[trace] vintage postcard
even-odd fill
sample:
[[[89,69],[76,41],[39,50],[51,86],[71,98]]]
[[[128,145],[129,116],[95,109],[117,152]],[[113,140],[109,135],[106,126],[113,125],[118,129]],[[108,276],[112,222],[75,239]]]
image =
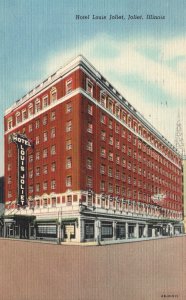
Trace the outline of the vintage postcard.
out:
[[[135,300],[186,299],[186,207],[186,116],[186,33],[186,4],[184,0],[173,1],[151,0],[93,0],[0,0],[0,34],[1,38],[0,59],[1,84],[0,95],[0,243],[1,253],[0,300]]]

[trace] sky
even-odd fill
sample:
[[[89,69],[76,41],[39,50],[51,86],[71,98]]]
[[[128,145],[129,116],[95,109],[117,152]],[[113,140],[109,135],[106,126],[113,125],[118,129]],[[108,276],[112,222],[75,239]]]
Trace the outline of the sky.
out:
[[[3,135],[4,127],[3,120],[5,110],[47,77],[79,54],[83,54],[95,67],[142,115],[174,145],[176,125],[179,113],[183,131],[184,141],[186,142],[186,20],[186,0],[180,0],[103,0],[0,0],[0,38],[1,42],[0,51],[0,151],[0,176],[4,175],[4,156]],[[147,19],[146,15],[162,16],[164,19]],[[106,17],[105,19],[96,18],[97,16]],[[78,19],[76,16],[87,17]]]

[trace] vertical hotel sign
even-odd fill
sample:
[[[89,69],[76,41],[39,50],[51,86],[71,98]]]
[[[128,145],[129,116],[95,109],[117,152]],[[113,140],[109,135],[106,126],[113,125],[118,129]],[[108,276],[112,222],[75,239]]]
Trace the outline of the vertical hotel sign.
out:
[[[27,180],[26,176],[27,170],[27,148],[31,146],[31,144],[29,140],[28,140],[26,136],[19,134],[13,133],[12,136],[12,141],[17,145],[18,153],[18,172],[17,176],[18,180],[17,205],[21,206],[23,207],[27,205]]]

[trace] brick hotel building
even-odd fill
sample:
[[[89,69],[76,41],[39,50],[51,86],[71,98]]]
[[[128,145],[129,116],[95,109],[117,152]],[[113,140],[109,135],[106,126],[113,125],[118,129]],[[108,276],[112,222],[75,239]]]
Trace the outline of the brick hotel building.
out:
[[[7,110],[4,118],[5,136],[5,213],[2,231],[4,236],[22,238],[57,238],[63,242],[71,240],[75,242],[137,238],[181,233],[183,229],[182,174],[182,159],[173,145],[156,130],[86,59],[80,55],[41,83]],[[26,163],[21,162],[26,158]]]

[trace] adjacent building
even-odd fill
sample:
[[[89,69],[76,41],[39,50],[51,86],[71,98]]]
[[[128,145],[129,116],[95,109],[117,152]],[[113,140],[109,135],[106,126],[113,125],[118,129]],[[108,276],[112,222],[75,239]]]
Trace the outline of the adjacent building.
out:
[[[4,122],[5,132],[5,201],[4,236],[9,236],[21,238],[58,238],[64,242],[69,240],[77,242],[96,240],[106,240],[148,237],[162,235],[178,234],[182,232],[183,213],[182,188],[182,159],[175,147],[154,128],[81,54],[76,58],[53,74],[18,101],[5,112]]]

